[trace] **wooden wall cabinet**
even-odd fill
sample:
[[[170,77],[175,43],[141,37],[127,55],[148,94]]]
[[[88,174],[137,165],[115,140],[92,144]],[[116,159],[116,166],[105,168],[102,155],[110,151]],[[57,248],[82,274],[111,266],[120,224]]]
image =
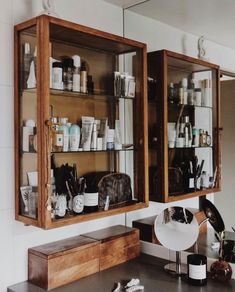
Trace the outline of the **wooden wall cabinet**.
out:
[[[148,203],[148,170],[147,159],[148,153],[147,130],[147,56],[145,44],[56,18],[43,15],[15,26],[15,143],[16,219],[27,224],[41,227],[46,229],[122,213],[146,207]],[[51,208],[53,199],[53,187],[51,171],[53,167],[51,160],[52,154],[57,168],[66,162],[70,165],[77,164],[78,178],[90,172],[120,172],[128,174],[131,178],[132,194],[132,200],[124,203],[111,206],[107,211],[100,209],[95,212],[76,215],[68,211],[63,218],[54,218]],[[121,136],[121,147],[115,150],[75,151],[66,151],[53,149],[52,117],[68,118],[70,123],[81,125],[81,116],[91,116],[98,120],[107,118],[109,127],[114,129],[116,120],[120,120]],[[85,63],[88,74],[92,76],[94,91],[91,86],[89,93],[84,93],[61,89],[52,89],[50,73],[52,61],[61,60],[66,56],[71,57],[78,54]],[[114,93],[114,71],[124,72],[124,61],[128,61],[128,70],[135,78],[135,97]]]
[[[170,202],[208,194],[220,191],[221,170],[220,151],[220,96],[219,83],[220,73],[219,66],[210,63],[166,50],[162,50],[148,53],[148,75],[151,79],[149,80],[148,93],[149,99],[148,103],[149,129],[149,178],[150,200],[161,202]],[[190,123],[189,128],[185,129],[185,123],[188,119]],[[200,164],[204,159],[204,165]],[[188,130],[191,126],[192,130]]]

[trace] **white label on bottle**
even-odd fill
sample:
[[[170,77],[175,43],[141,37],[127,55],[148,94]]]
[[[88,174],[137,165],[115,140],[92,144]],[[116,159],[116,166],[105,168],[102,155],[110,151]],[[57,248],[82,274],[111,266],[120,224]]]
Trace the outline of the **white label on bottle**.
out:
[[[206,267],[205,263],[204,265],[195,265],[189,264],[189,274],[188,272],[189,278],[197,280],[201,280],[206,279]]]
[[[89,207],[93,206],[97,206],[98,204],[98,192],[96,193],[84,193],[84,205]]]
[[[189,181],[189,188],[194,188],[194,178],[190,178]]]
[[[63,134],[56,134],[56,146],[61,147],[63,146]]]

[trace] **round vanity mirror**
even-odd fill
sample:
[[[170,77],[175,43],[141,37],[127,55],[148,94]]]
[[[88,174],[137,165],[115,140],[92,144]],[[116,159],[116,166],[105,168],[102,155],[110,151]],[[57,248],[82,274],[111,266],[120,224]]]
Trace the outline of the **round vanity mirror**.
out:
[[[199,226],[196,217],[188,210],[182,207],[169,207],[164,210],[155,220],[154,228],[156,236],[160,243],[165,247],[171,250],[176,251],[176,264],[171,267],[165,267],[168,269],[177,273],[177,274],[181,274],[180,265],[180,251],[185,250],[189,248],[194,245],[197,240],[199,232]]]

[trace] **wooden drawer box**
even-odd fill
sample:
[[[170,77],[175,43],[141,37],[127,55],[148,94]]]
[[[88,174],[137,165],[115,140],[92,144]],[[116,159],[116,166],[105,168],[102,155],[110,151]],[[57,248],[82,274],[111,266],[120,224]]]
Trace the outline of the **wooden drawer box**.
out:
[[[81,235],[92,239],[97,240],[101,242],[100,247],[100,270],[104,270],[116,265],[123,263],[140,255],[139,229],[126,227],[121,225],[115,226],[93,232],[88,233]]]
[[[49,290],[69,283],[99,271],[99,264],[100,242],[87,237],[78,236],[70,238],[28,249],[28,278],[30,282],[44,289]]]

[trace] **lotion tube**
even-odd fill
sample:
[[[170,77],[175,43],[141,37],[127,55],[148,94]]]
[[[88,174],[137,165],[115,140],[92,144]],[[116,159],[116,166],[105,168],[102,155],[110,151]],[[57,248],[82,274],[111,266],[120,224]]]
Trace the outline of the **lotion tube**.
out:
[[[91,142],[92,130],[94,121],[94,117],[90,117],[84,116],[82,118],[82,140],[81,145],[83,149],[83,151],[90,151],[91,149]]]

